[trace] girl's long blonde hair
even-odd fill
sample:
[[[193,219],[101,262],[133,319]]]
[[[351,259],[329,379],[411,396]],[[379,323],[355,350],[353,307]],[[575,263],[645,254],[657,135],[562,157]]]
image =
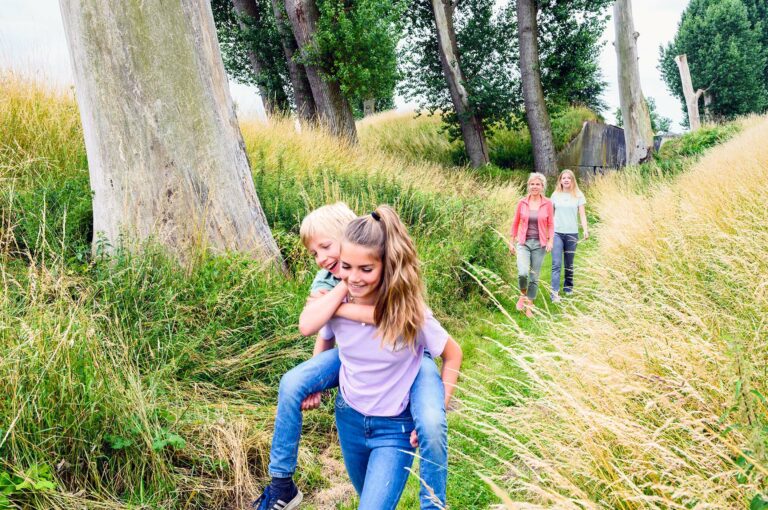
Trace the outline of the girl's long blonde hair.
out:
[[[416,348],[417,335],[425,320],[425,292],[420,267],[414,244],[397,213],[389,206],[381,205],[371,214],[357,218],[350,223],[345,233],[345,241],[372,249],[378,254],[383,265],[382,274],[374,307],[374,319],[383,344],[399,347]]]
[[[571,189],[569,193],[574,197],[578,197],[581,193],[580,189],[579,189],[575,175],[573,171],[569,169],[565,169],[559,174],[556,187],[555,192],[565,192],[562,185],[562,177],[565,175],[570,175],[572,183]]]

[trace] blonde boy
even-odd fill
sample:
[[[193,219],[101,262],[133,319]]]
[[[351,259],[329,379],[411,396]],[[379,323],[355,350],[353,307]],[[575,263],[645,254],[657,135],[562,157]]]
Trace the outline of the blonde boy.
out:
[[[292,478],[296,468],[302,421],[302,411],[317,408],[323,391],[338,386],[341,363],[333,341],[327,341],[318,335],[313,352],[313,357],[289,371],[281,378],[270,458],[269,471],[272,481],[252,506],[258,510],[292,510],[297,508],[303,497]],[[301,240],[320,268],[312,283],[309,297],[299,320],[299,331],[305,335],[312,334],[323,326],[329,317],[335,316],[370,325],[375,325],[373,306],[342,302],[349,292],[346,283],[341,277],[341,241],[348,224],[357,217],[345,203],[338,202],[314,210],[303,219],[300,229]],[[422,485],[422,509],[434,508],[434,495],[444,503],[445,481],[447,470],[447,453],[445,412],[442,398],[430,398],[437,390],[442,391],[443,384],[434,361],[425,355],[419,373],[412,387],[412,394],[419,388],[421,394],[430,395],[425,404],[413,407],[412,413],[420,441],[413,435],[412,444],[422,443],[422,477],[429,490]]]

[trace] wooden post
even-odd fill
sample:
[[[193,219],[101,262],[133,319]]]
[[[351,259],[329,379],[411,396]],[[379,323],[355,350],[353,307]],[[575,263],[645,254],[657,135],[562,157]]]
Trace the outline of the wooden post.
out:
[[[700,96],[706,92],[701,88],[694,93],[686,54],[676,56],[675,58],[680,74],[684,96],[686,101],[690,131],[692,132],[700,129],[700,120],[698,104]]]

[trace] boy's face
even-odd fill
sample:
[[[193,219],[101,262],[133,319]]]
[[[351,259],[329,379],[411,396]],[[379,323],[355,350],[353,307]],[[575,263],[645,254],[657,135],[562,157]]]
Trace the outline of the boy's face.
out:
[[[340,242],[333,238],[322,235],[311,238],[307,246],[311,256],[313,256],[316,263],[319,267],[327,270],[335,276],[339,277],[340,266],[339,262],[340,246]]]

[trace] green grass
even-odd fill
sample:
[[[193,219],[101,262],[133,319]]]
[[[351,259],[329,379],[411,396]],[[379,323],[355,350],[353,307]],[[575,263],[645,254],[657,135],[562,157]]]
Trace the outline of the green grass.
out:
[[[0,392],[9,397],[0,401],[0,489],[17,508],[229,508],[245,505],[265,478],[278,377],[311,353],[311,340],[299,336],[295,324],[315,269],[297,238],[299,221],[312,208],[341,198],[362,213],[383,202],[394,205],[410,228],[422,260],[431,306],[465,351],[464,374],[455,411],[450,414],[450,452],[449,503],[452,508],[486,508],[498,501],[478,473],[506,482],[519,459],[514,440],[526,443],[530,438],[512,431],[504,443],[487,424],[504,428],[504,420],[493,415],[501,408],[512,412],[538,394],[519,358],[522,341],[547,333],[546,324],[556,323],[569,306],[552,306],[547,299],[550,261],[545,262],[537,317],[531,321],[514,312],[511,322],[505,314],[515,302],[514,261],[495,231],[505,231],[521,185],[508,169],[491,166],[481,175],[454,166],[455,148],[445,142],[434,119],[392,119],[361,127],[362,148],[344,148],[320,132],[295,133],[290,122],[277,121],[265,128],[246,123],[242,126],[261,203],[288,266],[288,275],[274,273],[248,258],[203,256],[185,268],[149,243],[140,254],[119,253],[108,261],[92,254],[92,215],[86,158],[77,111],[70,94],[57,94],[11,76],[0,79]],[[311,496],[332,485],[323,464],[335,436],[331,403],[326,402],[320,411],[307,413],[297,482]],[[491,149],[512,167],[524,166],[530,142],[523,131],[496,133]],[[718,127],[717,134],[683,138],[670,157],[685,166],[699,149],[727,138]],[[557,143],[563,145],[592,114],[577,108],[552,121]],[[410,479],[400,509],[416,508],[418,482]],[[592,240],[579,247],[578,264],[591,259],[597,245]],[[353,508],[354,499],[342,502],[338,508]]]
[[[467,164],[467,158],[461,140],[451,141],[438,115],[433,116],[387,112],[376,118],[362,122],[360,126],[361,143],[367,148],[376,149],[412,162],[426,161],[446,166]],[[527,127],[524,123],[515,129],[501,127],[494,130],[488,139],[489,154],[492,165],[482,170],[482,176],[497,179],[518,179],[533,168],[532,145]],[[560,150],[579,133],[585,121],[598,119],[597,115],[583,107],[573,107],[562,110],[552,117],[551,123],[556,150]]]

